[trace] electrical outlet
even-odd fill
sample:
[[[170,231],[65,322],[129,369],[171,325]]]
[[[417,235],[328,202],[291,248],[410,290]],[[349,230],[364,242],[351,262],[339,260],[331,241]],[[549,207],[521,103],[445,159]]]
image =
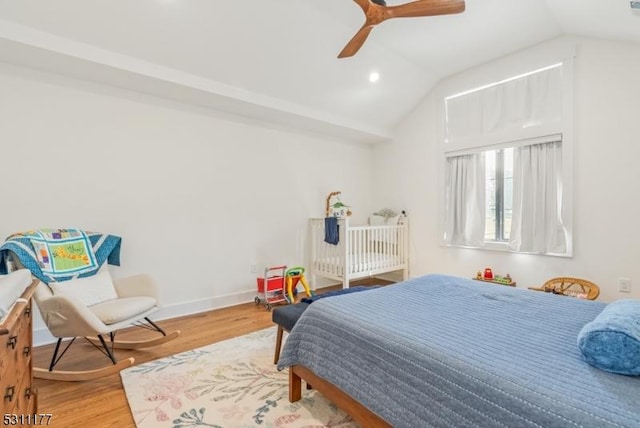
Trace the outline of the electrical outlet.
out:
[[[250,273],[255,274],[253,273],[257,273],[257,265],[255,264],[251,264],[250,267]]]
[[[621,292],[629,293],[631,290],[631,280],[628,278],[618,278],[618,291]]]

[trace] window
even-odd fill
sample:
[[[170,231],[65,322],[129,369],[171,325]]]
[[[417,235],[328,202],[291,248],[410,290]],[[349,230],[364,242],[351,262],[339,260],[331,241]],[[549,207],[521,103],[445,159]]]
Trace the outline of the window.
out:
[[[508,242],[510,235],[512,219],[513,201],[513,148],[504,149],[494,150],[484,152],[486,169],[485,190],[486,205],[485,208],[485,229],[484,242]]]
[[[570,93],[570,64],[558,63],[493,83],[457,93],[444,98],[445,135],[443,143],[444,177],[443,243],[447,245],[497,249],[526,253],[571,256],[571,200],[570,187],[571,153],[565,141],[565,131],[570,129],[571,110],[567,104]]]

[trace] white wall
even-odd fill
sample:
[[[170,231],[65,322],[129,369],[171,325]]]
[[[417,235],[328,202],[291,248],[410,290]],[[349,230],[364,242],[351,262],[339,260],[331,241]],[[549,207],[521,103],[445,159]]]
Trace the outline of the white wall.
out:
[[[252,300],[256,294],[256,275],[250,268],[255,263],[260,274],[267,265],[306,265],[307,261],[307,218],[323,216],[326,194],[341,189],[344,201],[353,207],[354,220],[363,220],[372,210],[372,147],[325,139],[236,120],[218,113],[121,90],[0,63],[1,176],[3,181],[0,232],[1,239],[14,232],[43,227],[75,227],[122,236],[121,267],[111,269],[115,277],[141,272],[151,273],[159,282],[164,309],[158,317],[174,316]],[[36,323],[36,343],[43,324]]]
[[[574,258],[524,255],[466,249],[440,247],[439,217],[441,213],[439,168],[440,164],[438,133],[437,87],[400,126],[398,138],[392,144],[377,145],[374,156],[379,202],[406,207],[411,218],[412,276],[435,272],[447,273],[471,277],[479,270],[489,266],[498,274],[510,273],[520,287],[539,285],[551,277],[567,275],[588,278],[601,286],[601,300],[609,301],[619,298],[640,297],[640,201],[637,196],[640,190],[640,129],[637,124],[640,117],[640,46],[592,39],[577,38],[574,84]],[[627,277],[632,279],[632,293],[618,293],[617,282],[618,277]],[[487,66],[462,73],[471,80],[485,71]],[[539,49],[531,49],[518,53],[518,57],[539,55]],[[513,61],[513,57],[499,60],[507,64]]]

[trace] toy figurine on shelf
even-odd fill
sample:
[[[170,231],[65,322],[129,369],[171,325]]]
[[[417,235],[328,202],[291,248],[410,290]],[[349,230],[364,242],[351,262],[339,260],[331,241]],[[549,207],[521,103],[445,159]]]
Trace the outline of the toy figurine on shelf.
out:
[[[477,271],[476,276],[472,279],[485,282],[489,282],[495,284],[505,285],[514,287],[516,286],[516,282],[512,280],[511,276],[508,273],[504,276],[494,274],[491,268],[485,268],[484,271]]]

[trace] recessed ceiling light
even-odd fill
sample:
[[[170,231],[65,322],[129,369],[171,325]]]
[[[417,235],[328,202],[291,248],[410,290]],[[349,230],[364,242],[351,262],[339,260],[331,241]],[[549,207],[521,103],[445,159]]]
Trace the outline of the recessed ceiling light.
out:
[[[376,71],[374,71],[369,74],[369,81],[372,83],[374,83],[378,81],[380,77],[380,74]]]

